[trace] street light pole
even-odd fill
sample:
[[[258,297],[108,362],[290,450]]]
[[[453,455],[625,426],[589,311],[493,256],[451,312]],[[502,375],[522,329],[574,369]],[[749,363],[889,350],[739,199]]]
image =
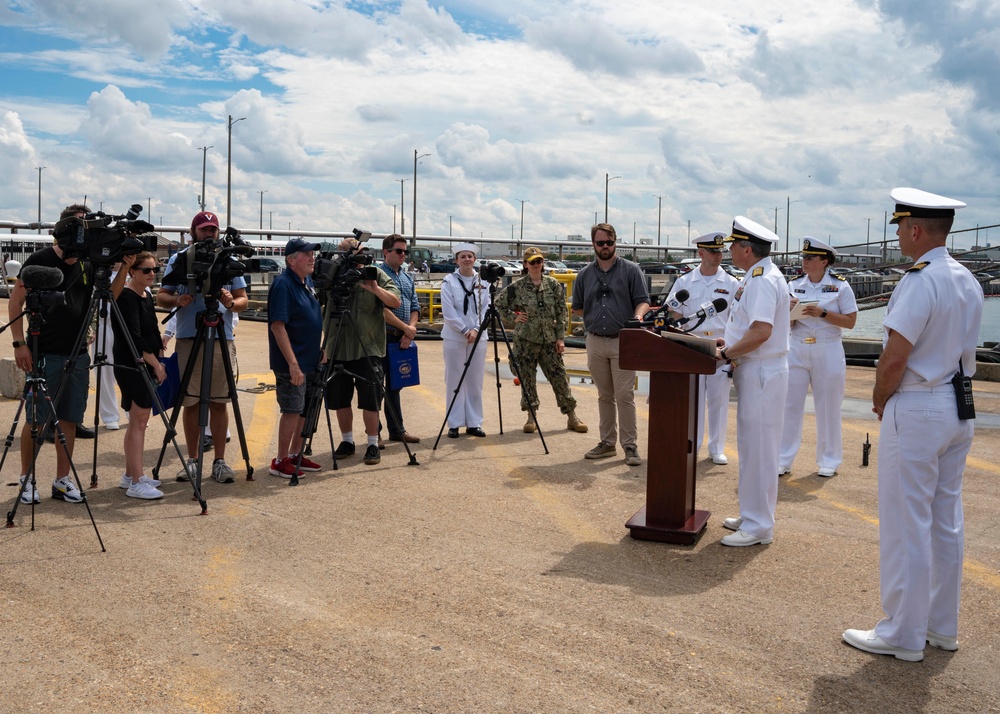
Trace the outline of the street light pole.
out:
[[[792,200],[787,196],[786,211],[786,239],[785,262],[788,263],[790,262],[788,255],[789,251],[789,234],[790,212],[790,207],[791,203],[800,202],[800,199]]]
[[[524,204],[531,201],[523,199],[515,199],[521,203],[520,220],[520,229],[518,250],[520,250],[520,243],[523,242],[523,236],[524,214]]]
[[[661,229],[662,207],[662,198],[666,197],[654,194],[652,195],[658,199],[658,217],[657,240],[657,244],[659,247],[661,239]]]
[[[198,149],[203,151],[203,160],[202,183],[202,190],[199,201],[200,209],[203,212],[206,206],[206,176],[207,154],[207,150],[215,146],[205,146]]]
[[[262,231],[263,225],[263,194],[269,191],[267,190],[259,190],[258,192],[260,195],[260,208],[259,227]]]
[[[407,179],[396,179],[400,184],[400,235],[405,235],[405,209],[403,185]]]
[[[606,173],[606,179],[605,202],[604,222],[607,223],[608,221],[608,185],[610,181],[616,179],[621,178],[620,174],[619,176],[610,177],[608,173]]]
[[[416,243],[416,216],[417,194],[417,164],[419,159],[425,157],[432,155],[429,153],[419,155],[415,148],[414,153],[413,189],[413,208],[411,222],[412,235],[411,242],[411,247],[415,247]]]
[[[42,212],[41,211],[41,203],[42,181],[41,183],[42,170],[47,167],[41,166],[40,167],[36,167],[38,172],[38,196],[37,219],[39,225],[38,230],[38,234],[41,234],[41,226],[40,228]]]
[[[231,147],[232,129],[233,125],[239,121],[246,119],[246,117],[241,117],[234,120],[232,116],[228,114],[227,150],[227,227],[231,226]]]

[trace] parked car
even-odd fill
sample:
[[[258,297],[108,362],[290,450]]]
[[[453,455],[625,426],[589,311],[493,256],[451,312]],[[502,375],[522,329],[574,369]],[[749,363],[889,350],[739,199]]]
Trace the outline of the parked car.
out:
[[[432,273],[451,273],[458,269],[457,263],[453,260],[449,260],[447,261],[438,261],[429,263],[430,271]]]
[[[577,271],[566,266],[566,264],[559,261],[546,260],[545,262],[546,274],[575,274]]]

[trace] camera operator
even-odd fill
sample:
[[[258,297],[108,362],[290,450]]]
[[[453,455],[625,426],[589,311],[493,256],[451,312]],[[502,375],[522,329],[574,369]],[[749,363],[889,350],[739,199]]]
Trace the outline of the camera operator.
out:
[[[199,212],[193,219],[191,225],[192,245],[171,257],[157,295],[157,306],[169,309],[179,308],[177,312],[176,350],[179,364],[186,365],[190,359],[195,359],[194,367],[183,403],[183,426],[189,459],[183,470],[178,473],[177,480],[188,481],[196,470],[199,442],[199,408],[202,362],[202,354],[195,355],[191,353],[198,326],[196,316],[207,308],[199,285],[196,294],[191,294],[186,278],[189,251],[194,251],[199,241],[215,242],[219,240],[219,224],[217,215],[210,212]],[[221,483],[233,483],[236,475],[225,461],[226,437],[229,418],[227,405],[230,400],[221,349],[225,346],[234,365],[236,361],[236,351],[233,339],[233,315],[244,310],[249,306],[245,280],[241,277],[235,277],[220,290],[218,301],[224,328],[215,343],[216,351],[212,360],[210,422],[215,458],[212,468],[212,478]]]
[[[412,274],[406,271],[405,258],[408,254],[406,239],[398,234],[392,234],[383,240],[383,261],[379,266],[396,284],[400,291],[401,305],[394,309],[384,308],[387,342],[397,343],[402,350],[409,349],[417,333],[416,326],[420,316],[420,307],[416,296],[414,280]],[[405,430],[401,408],[400,389],[392,389],[389,385],[389,362],[387,356],[383,361],[383,369],[386,375],[386,398],[388,406],[386,416],[390,441],[413,443],[420,443],[420,438],[410,434]]]
[[[305,420],[307,389],[316,381],[311,378],[320,362],[322,333],[322,311],[314,289],[311,276],[315,262],[314,251],[319,250],[321,245],[294,238],[287,242],[284,253],[287,269],[275,278],[268,291],[269,354],[270,366],[275,375],[277,400],[281,414],[278,429],[277,457],[271,461],[269,474],[290,479],[295,473]],[[302,471],[320,471],[321,465],[303,455],[299,466]]]
[[[83,496],[70,476],[70,463],[75,441],[77,425],[83,422],[89,386],[89,354],[85,343],[78,354],[71,354],[82,330],[86,328],[87,312],[93,290],[93,271],[90,265],[75,258],[65,258],[63,249],[57,242],[30,255],[25,261],[21,272],[32,266],[58,269],[64,277],[56,290],[65,294],[65,305],[46,307],[39,337],[39,350],[43,364],[46,387],[50,396],[55,397],[64,378],[69,381],[54,406],[67,445],[65,450],[59,445],[56,449],[56,477],[52,486],[52,498],[75,503],[83,502]],[[27,292],[23,282],[19,277],[7,303],[16,364],[23,372],[30,373],[34,368],[30,346],[25,340],[23,318],[19,316],[24,308]],[[34,444],[31,439],[34,399],[30,393],[26,401],[25,423],[20,436],[21,482],[25,480],[33,458]],[[88,206],[77,204],[66,207],[60,215],[60,220],[76,217],[83,218],[90,213]],[[110,286],[116,298],[121,292],[128,271],[122,269]],[[39,502],[39,493],[28,485],[21,494],[23,503]],[[69,372],[65,369],[67,362],[71,363]]]
[[[363,463],[371,465],[379,463],[378,428],[380,405],[380,389],[377,384],[380,378],[372,361],[384,359],[386,352],[386,337],[384,308],[395,309],[401,305],[400,290],[388,275],[374,266],[366,266],[375,272],[369,279],[366,275],[351,288],[344,315],[340,315],[331,309],[333,301],[328,302],[324,323],[327,339],[327,358],[333,362],[333,366],[341,365],[347,371],[337,372],[328,383],[326,391],[326,407],[336,411],[339,428],[342,433],[342,441],[334,453],[338,459],[354,455],[352,398],[357,387],[358,405],[362,410],[367,442]],[[360,270],[371,258],[358,250],[359,242],[348,237],[339,244],[340,251],[356,251],[349,258]],[[338,327],[345,331],[338,335]]]

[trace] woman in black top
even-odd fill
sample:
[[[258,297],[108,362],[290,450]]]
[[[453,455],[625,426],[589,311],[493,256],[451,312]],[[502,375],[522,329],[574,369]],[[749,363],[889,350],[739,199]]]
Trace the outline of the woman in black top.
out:
[[[144,475],[142,462],[145,432],[152,407],[152,397],[129,349],[126,333],[141,356],[141,367],[148,371],[154,382],[160,383],[166,380],[165,368],[158,358],[163,349],[152,294],[147,290],[153,283],[159,270],[155,254],[143,251],[137,255],[129,269],[129,281],[116,301],[122,315],[124,327],[113,321],[115,336],[114,348],[115,376],[121,392],[121,406],[130,415],[125,436],[126,469],[119,486],[127,489],[126,496],[148,500],[162,498],[164,494],[157,488],[161,482]]]

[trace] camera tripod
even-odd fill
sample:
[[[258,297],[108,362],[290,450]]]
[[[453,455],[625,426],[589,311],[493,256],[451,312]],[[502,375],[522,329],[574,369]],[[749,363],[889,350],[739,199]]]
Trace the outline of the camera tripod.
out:
[[[18,320],[27,312],[29,316],[28,334],[32,357],[32,372],[26,376],[25,384],[15,417],[5,441],[4,451],[0,458],[1,469],[12,446],[19,421],[29,395],[32,399],[30,438],[32,443],[32,458],[28,469],[15,497],[13,505],[6,518],[6,528],[12,528],[22,495],[28,487],[37,491],[36,472],[37,460],[50,424],[56,434],[56,447],[64,450],[73,476],[80,491],[102,552],[106,550],[91,509],[74,464],[54,406],[65,388],[68,379],[61,380],[54,399],[48,393],[45,376],[45,369],[39,347],[39,338],[44,321],[40,308],[25,310],[10,322]],[[35,528],[34,510],[35,502],[31,498],[31,531]],[[43,402],[47,415],[44,420],[39,420],[39,410]],[[71,361],[67,366],[64,377],[69,377]]]
[[[344,365],[328,360],[321,365],[316,373],[314,388],[307,391],[308,396],[304,423],[302,433],[302,447],[299,452],[295,472],[290,481],[290,485],[298,485],[298,473],[303,455],[311,448],[311,442],[318,425],[319,413],[323,403],[327,385],[338,375],[349,376],[360,382],[372,385],[376,391],[377,403],[384,403],[391,414],[397,421],[402,421],[393,406],[385,400],[384,387],[385,382],[381,359],[371,356],[360,340],[358,331],[352,315],[342,304],[335,303],[330,306],[330,323],[334,317],[337,322],[331,354],[336,354],[337,347],[343,334],[345,316],[347,322],[361,346],[364,357],[372,365],[376,378],[371,380],[348,370]],[[333,470],[339,469],[329,409],[326,409],[326,418],[333,457]],[[404,440],[404,446],[409,458],[407,466],[419,465],[415,455]],[[325,355],[330,333],[327,329],[320,352]],[[336,296],[331,296],[331,300],[343,299]]]
[[[201,489],[205,447],[206,428],[209,423],[209,412],[212,399],[212,374],[216,343],[221,345],[220,352],[227,384],[227,396],[231,401],[235,418],[239,443],[246,467],[246,480],[252,481],[254,470],[251,464],[245,436],[229,349],[227,339],[218,337],[223,314],[219,311],[219,296],[213,293],[204,297],[206,309],[196,315],[197,328],[188,361],[183,370],[177,398],[169,419],[170,430],[173,431],[183,407],[184,397],[188,395],[188,389],[198,354],[202,353],[198,422],[198,451],[196,473],[190,473],[186,459],[182,458],[184,470],[197,492]],[[154,474],[159,469],[168,443],[165,439],[162,445]]]
[[[500,396],[501,391],[499,346],[496,336],[498,327],[504,343],[507,347],[514,374],[520,384],[521,391],[528,405],[528,410],[544,449],[545,454],[550,454],[538,421],[535,409],[526,395],[524,383],[520,376],[520,369],[513,349],[495,304],[496,282],[489,282],[490,301],[480,324],[468,358],[465,362],[463,371],[455,390],[433,448],[436,451],[440,439],[459,394],[472,361],[476,355],[476,350],[487,326],[495,338],[492,340],[494,357],[500,435],[503,434],[502,407]]]

